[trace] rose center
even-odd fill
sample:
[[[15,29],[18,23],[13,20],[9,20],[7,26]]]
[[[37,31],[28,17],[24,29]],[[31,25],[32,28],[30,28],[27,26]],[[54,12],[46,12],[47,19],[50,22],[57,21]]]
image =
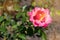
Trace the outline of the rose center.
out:
[[[32,18],[34,18],[34,20],[38,20],[42,21],[44,19],[45,15],[46,14],[42,11],[37,11],[36,15]]]

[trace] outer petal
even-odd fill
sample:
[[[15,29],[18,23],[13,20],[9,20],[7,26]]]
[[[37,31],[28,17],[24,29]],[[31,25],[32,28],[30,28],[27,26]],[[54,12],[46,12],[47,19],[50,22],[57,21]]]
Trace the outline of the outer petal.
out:
[[[45,23],[49,24],[50,22],[51,24],[52,20],[50,16],[51,15],[46,15],[46,18]]]
[[[49,9],[45,9],[44,11],[45,13],[50,15],[50,13]]]

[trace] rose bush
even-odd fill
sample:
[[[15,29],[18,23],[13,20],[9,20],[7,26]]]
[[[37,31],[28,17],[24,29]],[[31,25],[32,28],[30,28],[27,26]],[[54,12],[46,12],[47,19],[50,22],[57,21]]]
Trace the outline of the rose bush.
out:
[[[30,36],[30,37],[33,36],[31,37],[35,36],[39,37],[43,40],[48,40],[46,38],[45,31],[48,26],[51,22],[52,20],[50,15],[50,11],[48,10],[51,10],[46,7],[41,8],[37,7],[36,6],[34,0],[33,1],[33,6],[31,2],[31,5],[22,5],[22,8],[20,4],[22,1],[20,0],[7,0],[9,1],[5,0],[6,1],[2,0],[1,0],[2,4],[0,2],[0,15],[1,13],[0,18],[0,38],[3,40],[27,40],[27,38],[25,37]],[[22,0],[26,2],[28,0]],[[43,9],[46,8],[48,9]],[[43,3],[42,5],[44,5]],[[41,5],[40,7],[42,7]],[[8,2],[9,2],[9,3],[8,4]],[[40,2],[39,1],[39,3],[40,3]],[[24,4],[24,3],[23,2],[23,4]],[[48,5],[49,5],[49,4],[48,3]],[[4,5],[4,6],[3,7],[3,5]],[[12,8],[12,6],[13,6],[13,7]],[[34,9],[34,7],[35,7],[35,8]],[[10,10],[9,11],[9,9],[10,9]]]

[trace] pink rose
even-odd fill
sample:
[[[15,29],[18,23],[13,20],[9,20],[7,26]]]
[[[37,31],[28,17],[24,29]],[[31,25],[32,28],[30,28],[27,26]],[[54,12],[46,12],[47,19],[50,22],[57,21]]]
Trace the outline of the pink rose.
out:
[[[51,19],[49,10],[47,9],[35,7],[35,9],[31,10],[33,11],[28,12],[29,18],[30,16],[30,21],[32,22],[35,27],[42,27],[46,28],[48,25],[49,24],[51,23],[52,19]]]

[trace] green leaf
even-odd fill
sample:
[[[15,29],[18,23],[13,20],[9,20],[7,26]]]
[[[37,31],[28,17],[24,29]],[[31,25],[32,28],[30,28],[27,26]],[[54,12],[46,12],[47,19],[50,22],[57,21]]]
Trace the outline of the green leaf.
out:
[[[21,33],[22,30],[24,30],[24,26],[19,26],[18,29]]]
[[[16,17],[17,19],[23,14],[19,12],[20,13],[17,13]]]
[[[4,22],[3,21],[0,27],[0,31],[5,32],[6,32],[6,27]]]
[[[15,25],[16,23],[16,21],[12,20],[10,20],[11,22],[10,21],[11,25]]]
[[[24,12],[22,16],[22,23],[26,22],[26,13]]]
[[[23,5],[22,11],[26,11],[25,10],[27,6],[26,4],[24,7]]]
[[[39,28],[38,33],[41,33],[41,30]]]
[[[10,21],[4,21],[5,25],[6,26],[10,25]]]
[[[41,35],[42,40],[47,40],[46,35],[43,31],[42,33],[42,37]]]
[[[3,16],[0,16],[0,21],[1,23],[4,19]]]
[[[23,40],[26,40],[26,35],[24,34],[20,34],[17,36]]]
[[[41,37],[42,33],[40,29],[38,31],[38,36]]]
[[[22,23],[26,22],[26,18],[22,18]]]
[[[17,27],[17,25],[13,25],[12,28],[16,29]]]

